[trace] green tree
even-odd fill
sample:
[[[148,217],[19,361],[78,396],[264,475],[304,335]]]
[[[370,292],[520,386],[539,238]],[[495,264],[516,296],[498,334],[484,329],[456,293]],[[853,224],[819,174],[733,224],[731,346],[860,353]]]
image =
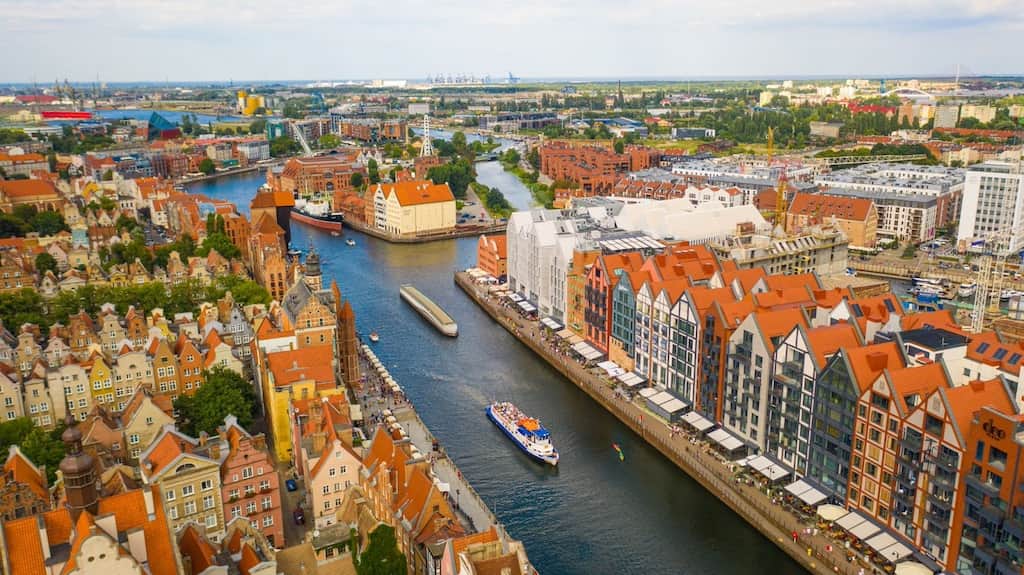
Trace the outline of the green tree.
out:
[[[29,227],[27,223],[13,215],[9,214],[0,214],[0,238],[20,237],[25,235],[29,231]]]
[[[18,129],[0,129],[0,145],[12,144],[15,143],[30,140],[29,136],[22,130]]]
[[[57,172],[57,158],[55,153],[51,151],[47,156],[48,166],[50,172]]]
[[[252,121],[249,126],[249,134],[256,135],[264,133],[266,129],[266,120],[261,118]]]
[[[44,211],[35,214],[29,221],[31,228],[42,236],[49,236],[54,235],[62,231],[68,231],[70,230],[61,214],[55,211]]]
[[[113,171],[108,169],[108,170],[103,173],[102,178],[103,181],[112,181],[114,177],[114,175]]]
[[[398,548],[394,528],[385,524],[381,524],[369,534],[369,542],[365,550],[353,556],[357,575],[405,575],[407,571],[407,563],[405,557]]]
[[[195,436],[204,431],[210,434],[215,433],[218,426],[222,425],[227,415],[234,415],[243,428],[248,428],[253,420],[255,404],[255,395],[251,384],[235,372],[220,366],[204,373],[204,383],[192,396],[182,395],[173,404],[179,415],[179,428],[189,435]]]
[[[617,154],[624,154],[625,144],[622,139],[616,139],[613,144],[614,150]]]
[[[541,165],[539,150],[539,147],[534,147],[530,149],[527,155],[527,161],[535,170],[539,170]]]
[[[471,182],[475,180],[475,175],[472,163],[464,158],[460,158],[443,165],[433,167],[428,170],[427,177],[436,184],[447,183],[455,196],[460,199],[465,198],[467,188]]]
[[[456,153],[460,154],[460,155],[465,153],[467,149],[467,139],[465,134],[461,131],[456,131],[452,136],[451,143]]]
[[[226,234],[219,232],[211,234],[208,234],[200,248],[196,250],[196,255],[207,257],[211,249],[215,250],[221,255],[228,259],[234,259],[241,256],[241,252],[238,247],[232,243]]]
[[[270,152],[273,157],[280,157],[292,155],[298,152],[300,149],[299,143],[287,136],[280,136],[270,141]]]
[[[354,188],[359,189],[363,187],[364,181],[364,175],[360,172],[354,172],[350,177],[350,183]]]
[[[44,275],[48,271],[57,272],[57,267],[58,265],[56,260],[49,252],[42,252],[36,256],[34,263],[35,263],[35,267],[40,276]]]
[[[59,464],[65,455],[64,446],[60,438],[65,428],[63,424],[51,431],[47,431],[39,427],[34,427],[23,439],[20,444],[21,451],[37,466],[45,466],[48,483],[52,485],[55,480]]]
[[[369,158],[367,165],[367,171],[369,182],[371,185],[379,183],[380,179],[378,165],[375,159]]]
[[[318,142],[318,146],[323,149],[331,149],[336,148],[341,145],[341,141],[340,137],[334,134],[325,134],[319,138]]]
[[[216,170],[215,164],[212,159],[208,158],[204,158],[200,163],[198,167],[199,171],[207,175],[213,174]]]

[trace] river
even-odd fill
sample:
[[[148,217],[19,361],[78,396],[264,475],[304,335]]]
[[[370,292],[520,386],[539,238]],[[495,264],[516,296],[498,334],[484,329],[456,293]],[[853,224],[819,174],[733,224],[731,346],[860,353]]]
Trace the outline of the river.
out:
[[[326,279],[334,279],[354,307],[360,332],[378,331],[381,339],[374,348],[450,455],[513,536],[523,540],[533,563],[543,575],[584,574],[754,574],[793,575],[807,573],[783,552],[533,354],[496,324],[453,284],[452,273],[475,263],[476,238],[417,245],[394,245],[346,230],[358,245],[348,248],[341,239],[297,223],[292,225],[293,245],[305,248],[311,243],[321,252]],[[493,400],[509,400],[546,423],[562,456],[557,470],[530,462],[484,415],[484,407]],[[439,334],[398,298],[398,286],[412,282],[441,306],[459,323],[460,336],[452,340]],[[190,190],[234,202],[244,213],[263,176],[257,173],[192,184]],[[525,207],[530,197],[513,199],[512,186],[499,185],[516,207]],[[626,455],[622,463],[610,444],[618,443]]]

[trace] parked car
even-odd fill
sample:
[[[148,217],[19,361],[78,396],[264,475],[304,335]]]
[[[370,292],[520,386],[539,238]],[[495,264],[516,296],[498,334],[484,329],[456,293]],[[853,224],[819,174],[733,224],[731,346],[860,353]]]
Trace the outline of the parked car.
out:
[[[287,479],[286,482],[286,487],[289,492],[293,492],[297,490],[298,488],[297,482],[293,479]]]
[[[304,511],[301,507],[297,507],[293,512],[293,518],[296,525],[303,525],[305,522],[304,515]]]

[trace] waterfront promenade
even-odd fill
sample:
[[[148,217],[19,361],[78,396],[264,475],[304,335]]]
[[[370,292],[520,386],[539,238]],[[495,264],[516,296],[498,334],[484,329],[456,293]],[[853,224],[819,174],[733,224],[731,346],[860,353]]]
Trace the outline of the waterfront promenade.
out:
[[[682,433],[676,433],[662,420],[654,416],[641,406],[622,397],[604,379],[561,351],[554,338],[546,336],[538,322],[525,319],[511,308],[488,296],[484,287],[474,285],[468,275],[458,271],[455,275],[455,282],[496,321],[512,334],[679,467],[794,559],[813,573],[841,573],[852,575],[883,572],[879,567],[857,560],[839,543],[817,532],[813,518],[806,523],[777,503],[781,498],[772,494],[755,482],[744,480],[735,473],[734,466],[718,458],[709,446]]]
[[[377,422],[383,422],[386,418],[385,411],[391,414],[404,429],[413,445],[429,459],[434,474],[440,482],[448,485],[448,497],[467,533],[482,532],[494,526],[505,539],[512,539],[491,511],[426,426],[404,394],[391,392],[370,364],[364,352],[360,350],[361,369],[365,375],[364,392],[359,397],[364,420],[364,427],[371,436]],[[536,570],[531,570],[532,574],[536,575]]]
[[[348,219],[344,222],[344,226],[359,232],[391,243],[408,244],[425,243],[467,237],[474,237],[484,234],[505,233],[507,223],[494,223],[490,225],[471,225],[457,226],[453,230],[435,233],[418,235],[397,235],[383,231],[357,220]]]

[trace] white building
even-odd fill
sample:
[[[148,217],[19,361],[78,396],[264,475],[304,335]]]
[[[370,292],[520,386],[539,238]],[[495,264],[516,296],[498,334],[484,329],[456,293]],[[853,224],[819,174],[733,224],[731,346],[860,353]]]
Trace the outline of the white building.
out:
[[[248,162],[251,163],[270,159],[270,149],[269,142],[262,140],[256,141],[240,142],[236,145],[239,155],[245,157]]]
[[[723,240],[736,232],[738,224],[751,224],[755,231],[767,231],[770,227],[758,210],[753,205],[743,205],[726,207],[713,200],[695,207],[689,199],[682,198],[662,201],[642,201],[625,204],[615,219],[616,226],[621,229],[643,231],[658,239],[680,241],[684,240],[694,244],[703,244]]]
[[[970,249],[972,242],[985,240],[991,243],[997,237],[1005,238],[1001,243],[1006,246],[1003,253],[1013,253],[1019,251],[1024,245],[1024,177],[1015,163],[990,161],[973,166],[967,169],[957,235],[960,250]]]

